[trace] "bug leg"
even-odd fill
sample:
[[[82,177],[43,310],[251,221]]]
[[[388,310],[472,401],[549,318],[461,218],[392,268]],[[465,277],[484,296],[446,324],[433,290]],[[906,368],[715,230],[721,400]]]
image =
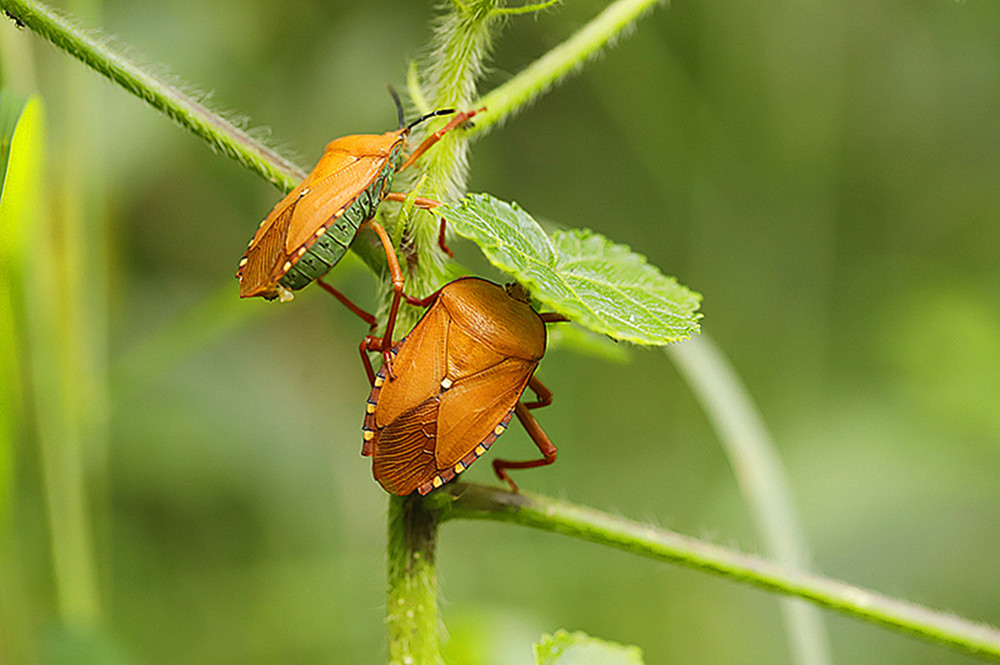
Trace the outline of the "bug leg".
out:
[[[423,210],[430,210],[442,204],[436,200],[417,196],[414,200],[412,205]],[[400,192],[390,192],[385,195],[384,199],[396,202],[404,203],[408,196]]]
[[[448,132],[470,119],[478,113],[485,110],[485,107],[477,110],[463,112],[455,115],[446,126],[432,134],[417,147],[397,170],[397,172],[404,170],[414,163],[420,156],[436,143]]]
[[[403,294],[404,280],[397,256],[387,233],[379,223],[373,220],[367,222],[379,237],[385,251],[390,276],[394,293],[383,337],[381,350],[390,380],[394,380],[395,376],[392,370],[391,359],[392,335],[398,311]]]
[[[404,299],[411,305],[418,307],[427,307],[435,301],[443,289],[443,288],[436,291],[424,298],[417,298],[417,297],[404,294]]]
[[[374,351],[381,350],[382,344],[382,339],[368,335],[362,341],[359,346],[359,350],[366,373],[370,383],[374,386],[375,380],[375,374],[368,353],[370,351]]]
[[[326,291],[335,297],[351,311],[365,321],[369,326],[369,332],[373,334],[377,326],[377,321],[375,317],[352,302],[348,297],[331,285],[325,282],[323,277],[319,277],[316,282]]]
[[[499,478],[507,482],[515,493],[520,490],[517,485],[505,470],[510,469],[523,469],[539,467],[554,463],[556,459],[557,449],[530,413],[526,405],[519,402],[515,408],[515,413],[530,436],[543,455],[541,459],[516,462],[497,459],[493,461],[494,471]]]
[[[438,241],[439,246],[445,254],[454,259],[454,254],[447,245],[445,236],[446,224],[446,220],[442,217],[440,221],[440,227]],[[415,207],[425,210],[430,210],[440,205],[440,202],[435,200],[421,197],[416,197],[413,202]],[[404,202],[406,197],[403,193],[392,192],[383,197],[387,200],[399,202]]]
[[[454,254],[450,248],[446,245],[446,220],[443,216],[440,221],[440,226],[438,238],[438,243],[443,252],[451,258],[454,258]]]
[[[551,312],[540,313],[540,317],[547,323],[560,322],[567,322],[571,320],[564,315],[557,313]]]
[[[529,410],[548,406],[552,403],[553,393],[533,374],[529,381],[528,385],[536,396],[536,401],[523,403],[524,407]]]

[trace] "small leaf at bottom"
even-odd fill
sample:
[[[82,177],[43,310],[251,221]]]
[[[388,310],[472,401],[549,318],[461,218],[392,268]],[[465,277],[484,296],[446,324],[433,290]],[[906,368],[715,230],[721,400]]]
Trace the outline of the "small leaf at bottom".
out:
[[[543,635],[541,641],[535,645],[536,665],[643,665],[642,652],[638,647],[618,644],[591,637],[582,632],[570,633],[564,630],[559,630],[553,635]]]

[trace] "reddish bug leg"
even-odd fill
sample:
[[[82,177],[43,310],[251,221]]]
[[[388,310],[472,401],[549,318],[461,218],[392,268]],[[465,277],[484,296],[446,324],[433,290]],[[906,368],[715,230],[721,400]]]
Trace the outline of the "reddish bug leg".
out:
[[[555,462],[557,453],[557,448],[546,435],[530,412],[525,404],[519,402],[514,409],[516,415],[544,457],[540,459],[517,462],[497,459],[493,461],[494,471],[499,478],[507,482],[515,493],[520,489],[505,470],[509,469],[526,469],[549,465]]]
[[[374,332],[377,326],[377,321],[375,317],[352,302],[348,297],[331,285],[325,282],[323,277],[319,277],[316,282],[326,291],[335,297],[351,311],[365,321],[369,326],[370,332]]]
[[[404,295],[403,297],[407,300],[408,304],[418,307],[425,308],[431,305],[438,297],[443,289],[443,288],[432,293],[424,298],[418,298],[414,296]]]
[[[536,400],[532,402],[523,402],[524,407],[529,410],[548,406],[552,404],[553,395],[552,391],[547,388],[536,376],[532,375],[527,386],[536,394]]]
[[[365,224],[369,224],[379,237],[385,251],[394,293],[385,330],[383,334],[381,351],[383,355],[389,378],[394,380],[395,376],[391,367],[391,359],[392,335],[403,293],[404,280],[397,257],[388,234],[378,222],[370,220]]]
[[[425,152],[442,138],[445,134],[473,117],[478,113],[484,111],[486,107],[476,110],[457,113],[446,126],[432,134],[419,145],[396,171],[398,172],[407,168],[411,165]]]
[[[367,376],[371,385],[375,384],[376,375],[367,352],[374,351],[381,351],[383,346],[383,339],[368,335],[362,341],[359,346],[359,350]]]
[[[413,203],[415,207],[425,210],[430,210],[440,205],[440,202],[435,200],[422,197],[415,197]],[[384,200],[388,200],[396,202],[403,203],[406,201],[407,195],[400,192],[390,192],[385,195]]]
[[[392,345],[391,339],[387,334],[381,338],[370,335],[366,336],[359,345],[359,349],[365,370],[370,383],[374,386],[375,380],[375,372],[367,353],[376,351],[383,352],[389,377],[394,378],[391,369]],[[441,289],[422,299],[404,293],[400,290],[399,296],[413,306],[424,308],[429,306],[440,295]],[[398,304],[394,298],[394,304],[390,316],[390,325],[394,324],[394,314],[398,309]],[[392,333],[387,324],[387,333]],[[389,351],[385,351],[387,347]]]
[[[440,220],[440,225],[438,241],[439,246],[445,254],[454,259],[454,255],[446,243],[446,219],[442,217]],[[430,210],[440,205],[440,202],[430,199],[420,197],[416,197],[414,201],[415,207],[426,210]],[[405,202],[406,196],[401,193],[390,193],[386,195],[385,199],[400,202]]]
[[[439,246],[443,252],[451,258],[454,258],[454,254],[446,244],[446,220],[443,216],[440,221],[440,226],[438,240]]]

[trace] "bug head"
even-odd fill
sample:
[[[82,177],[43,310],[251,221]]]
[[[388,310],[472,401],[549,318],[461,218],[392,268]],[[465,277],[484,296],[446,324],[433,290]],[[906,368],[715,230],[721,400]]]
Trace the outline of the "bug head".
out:
[[[509,296],[513,299],[530,305],[531,301],[529,293],[523,286],[515,282],[505,284],[505,290]]]

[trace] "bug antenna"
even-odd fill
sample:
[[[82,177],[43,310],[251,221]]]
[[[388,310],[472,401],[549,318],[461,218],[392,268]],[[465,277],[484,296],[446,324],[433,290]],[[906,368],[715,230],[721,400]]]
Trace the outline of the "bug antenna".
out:
[[[428,113],[420,117],[412,122],[407,126],[407,130],[412,130],[412,128],[424,121],[437,116],[449,115],[455,113],[455,109],[442,109]]]
[[[403,129],[405,125],[404,113],[400,97],[392,85],[388,83],[387,87],[389,92],[393,98],[397,110],[399,129]]]

